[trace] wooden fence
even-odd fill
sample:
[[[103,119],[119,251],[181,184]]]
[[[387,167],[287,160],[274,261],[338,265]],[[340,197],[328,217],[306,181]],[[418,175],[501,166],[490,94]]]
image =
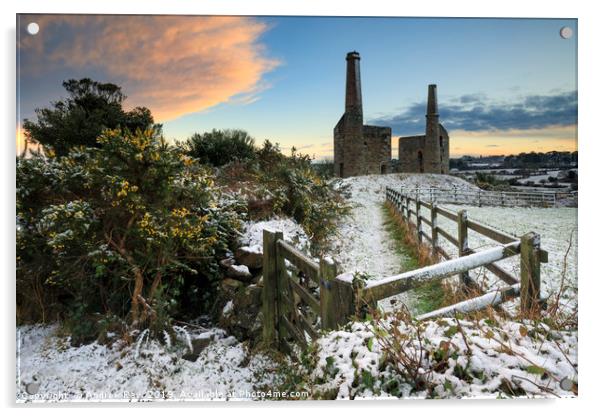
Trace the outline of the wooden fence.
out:
[[[464,204],[482,206],[523,207],[556,207],[563,200],[576,198],[576,192],[528,192],[524,191],[508,192],[476,190],[463,190],[455,188],[402,188],[401,192],[405,195],[430,203]]]
[[[310,339],[315,339],[320,329],[335,329],[346,322],[353,313],[350,309],[352,294],[346,284],[336,280],[337,273],[335,263],[328,259],[322,259],[317,263],[283,240],[283,233],[263,230],[263,317],[264,321],[263,334],[264,343],[269,346],[274,346],[287,353],[292,351],[290,342],[296,342],[303,347]]]
[[[337,274],[336,265],[330,260],[322,259],[317,263],[284,241],[282,233],[263,230],[263,314],[264,320],[263,337],[266,345],[276,347],[285,352],[292,351],[291,342],[296,342],[302,346],[319,335],[321,329],[332,330],[344,324],[364,310],[374,307],[379,300],[394,296],[428,283],[459,274],[461,284],[475,289],[476,285],[469,275],[469,271],[483,266],[506,283],[505,287],[447,307],[421,315],[417,319],[426,319],[461,312],[465,313],[499,305],[503,302],[520,296],[521,311],[530,314],[537,310],[540,304],[540,263],[547,262],[547,252],[541,249],[539,235],[531,232],[518,238],[469,219],[465,210],[455,213],[431,203],[412,198],[401,191],[387,188],[386,197],[403,219],[413,227],[420,242],[428,242],[434,255],[441,256],[446,260],[436,264],[377,280],[360,281],[353,273]],[[478,251],[470,248],[468,242],[468,229],[470,229],[497,242],[500,246]],[[520,277],[515,277],[494,263],[513,256],[520,256]],[[456,222],[458,231],[456,237],[437,225],[439,215]],[[442,237],[458,247],[458,257],[454,258],[441,247],[439,241]],[[427,208],[430,214],[427,218],[421,214],[421,207]],[[424,226],[430,227],[430,233],[425,231]]]

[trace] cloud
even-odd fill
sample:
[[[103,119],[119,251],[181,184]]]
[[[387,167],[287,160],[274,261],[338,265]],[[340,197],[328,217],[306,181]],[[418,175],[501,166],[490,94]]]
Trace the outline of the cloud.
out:
[[[159,121],[167,121],[189,113],[201,111],[223,102],[230,102],[243,105],[257,100],[259,93],[270,87],[261,77],[279,65],[278,61],[269,57],[259,38],[269,28],[265,23],[253,18],[230,16],[119,16],[86,15],[35,15],[41,32],[35,36],[22,35],[19,48],[24,70],[33,74],[52,69],[84,69],[93,74],[102,73],[107,80],[121,85],[128,96],[127,105],[132,106],[148,106]]]
[[[513,102],[504,102],[494,101],[481,94],[469,94],[454,98],[439,104],[440,119],[443,125],[449,130],[480,131],[496,131],[538,129],[554,126],[568,126],[577,124],[577,91],[572,91],[546,95],[529,95]],[[425,116],[426,102],[412,104],[401,113],[380,117],[369,122],[379,125],[392,127],[394,134],[408,135],[422,133],[425,127]]]

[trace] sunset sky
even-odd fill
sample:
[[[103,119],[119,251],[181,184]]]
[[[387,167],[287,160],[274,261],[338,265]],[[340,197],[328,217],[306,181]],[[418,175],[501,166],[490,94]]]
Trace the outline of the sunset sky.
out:
[[[451,156],[509,154],[527,151],[577,150],[577,20],[537,19],[353,18],[41,15],[22,15],[18,18],[17,71],[18,125],[26,118],[35,118],[34,110],[64,96],[62,80],[85,77],[121,85],[127,96],[126,107],[147,106],[164,126],[166,138],[178,140],[215,128],[239,128],[247,130],[260,144],[265,138],[280,143],[284,151],[293,146],[317,158],[332,157],[332,133],[344,109],[345,54],[356,49],[361,55],[361,73],[365,122],[393,127],[393,156],[397,154],[397,137],[420,133],[424,130],[427,84],[438,83],[441,122],[449,130]],[[27,34],[26,25],[34,21],[41,26],[38,35]],[[563,39],[558,33],[564,25],[573,29],[573,38]]]

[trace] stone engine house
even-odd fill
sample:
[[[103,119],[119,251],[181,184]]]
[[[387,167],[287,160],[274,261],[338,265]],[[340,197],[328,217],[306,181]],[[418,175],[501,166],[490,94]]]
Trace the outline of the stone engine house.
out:
[[[334,129],[334,166],[336,175],[342,177],[379,173],[387,173],[389,169],[391,160],[391,128],[385,127],[364,125],[361,90],[360,65],[360,54],[354,51],[347,54],[346,92],[345,101],[345,112]]]
[[[354,51],[347,54],[345,112],[334,129],[334,166],[335,176],[344,177],[391,172],[391,127],[385,127],[364,125],[362,104],[359,53]],[[436,85],[429,85],[426,121],[426,130],[424,135],[399,138],[399,172],[434,173],[449,173],[449,137],[447,131],[439,122]]]

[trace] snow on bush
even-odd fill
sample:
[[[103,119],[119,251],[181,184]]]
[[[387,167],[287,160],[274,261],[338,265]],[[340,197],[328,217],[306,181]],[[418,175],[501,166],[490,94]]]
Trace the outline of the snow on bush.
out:
[[[390,316],[381,321],[370,323],[356,322],[339,331],[333,331],[316,341],[317,366],[310,373],[316,397],[347,399],[378,397],[456,398],[467,397],[493,398],[518,396],[539,397],[574,396],[577,390],[577,364],[576,349],[577,337],[575,332],[553,331],[542,323],[505,321],[498,323],[488,319],[473,321],[448,318],[419,323]],[[560,385],[562,380],[565,386],[574,386],[573,391],[566,391]]]
[[[310,240],[301,226],[293,220],[289,218],[276,218],[265,221],[251,222],[244,223],[243,235],[240,240],[242,245],[252,247],[256,252],[263,253],[263,230],[266,229],[273,231],[282,231],[284,240],[292,245],[299,250],[305,253],[309,253],[310,244]]]

